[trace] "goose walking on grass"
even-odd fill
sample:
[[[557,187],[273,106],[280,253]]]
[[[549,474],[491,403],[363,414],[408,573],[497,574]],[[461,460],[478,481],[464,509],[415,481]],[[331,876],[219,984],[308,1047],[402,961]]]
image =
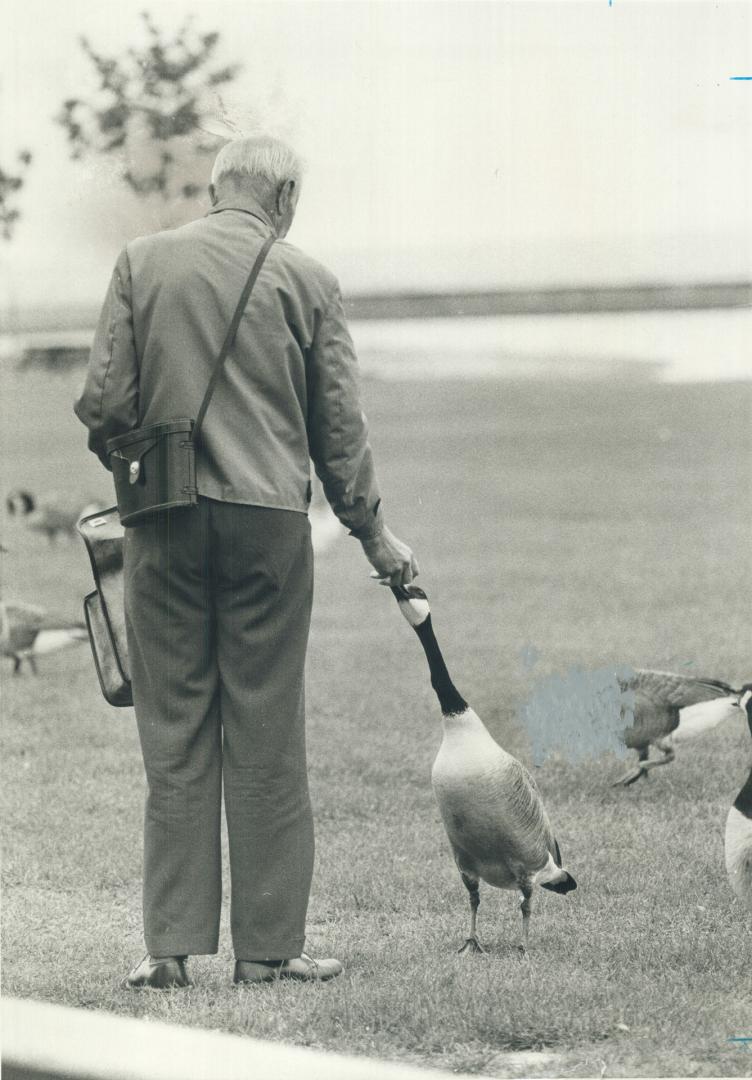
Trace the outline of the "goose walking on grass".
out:
[[[63,503],[57,499],[50,499],[39,506],[33,494],[27,490],[17,489],[6,498],[6,508],[9,515],[21,517],[29,529],[44,534],[51,543],[60,535],[75,536],[76,526],[81,518],[104,508],[101,501],[91,500],[79,510]]]
[[[621,691],[628,693],[628,710],[633,713],[634,721],[623,733],[622,738],[626,746],[638,752],[638,764],[614,782],[613,786],[628,786],[642,777],[647,777],[649,770],[672,762],[675,757],[675,747],[680,743],[701,735],[737,713],[742,692],[721,681],[646,669],[637,669],[630,678],[619,680]],[[650,745],[661,751],[661,758],[649,760]]]
[[[562,866],[561,854],[534,779],[519,761],[502,749],[453,685],[434,633],[428,601],[423,590],[411,585],[392,588],[403,615],[415,631],[426,653],[433,687],[438,698],[443,718],[443,739],[432,769],[432,784],[461,878],[470,896],[470,933],[460,952],[483,952],[476,933],[480,880],[501,889],[518,889],[522,896],[523,952],[527,946],[534,885],[564,894],[577,887],[574,879]]]
[[[725,863],[732,889],[743,902],[752,907],[752,766],[748,776],[727,816],[725,836]],[[752,734],[752,684],[746,684],[742,689],[741,705],[744,709],[751,736]]]
[[[33,673],[37,674],[36,657],[89,639],[84,624],[51,617],[40,607],[15,601],[0,601],[0,654],[14,660],[13,675],[20,675],[22,662],[27,661]]]

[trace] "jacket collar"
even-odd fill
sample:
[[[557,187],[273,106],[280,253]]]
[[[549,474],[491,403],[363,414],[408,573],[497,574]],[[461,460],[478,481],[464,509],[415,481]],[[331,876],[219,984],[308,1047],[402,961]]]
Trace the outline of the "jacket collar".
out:
[[[208,212],[207,216],[229,210],[241,211],[258,219],[275,233],[276,231],[272,220],[256,199],[249,195],[235,195],[218,201]]]

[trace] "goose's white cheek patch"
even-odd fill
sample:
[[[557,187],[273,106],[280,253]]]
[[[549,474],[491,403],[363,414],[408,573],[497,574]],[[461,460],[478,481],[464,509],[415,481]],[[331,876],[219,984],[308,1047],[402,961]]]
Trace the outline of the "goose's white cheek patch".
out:
[[[408,601],[400,601],[400,606],[408,622],[414,627],[418,626],[424,622],[430,613],[430,608],[427,600],[418,598],[414,598]]]

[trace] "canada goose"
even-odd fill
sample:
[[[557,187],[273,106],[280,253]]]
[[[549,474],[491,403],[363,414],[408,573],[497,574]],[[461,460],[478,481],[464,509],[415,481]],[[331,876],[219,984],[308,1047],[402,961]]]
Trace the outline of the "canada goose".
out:
[[[727,816],[725,836],[725,863],[732,889],[741,900],[752,907],[752,766],[746,781],[739,792]],[[750,732],[752,736],[752,684],[747,683],[742,689],[741,706],[745,711]]]
[[[401,611],[419,638],[427,657],[432,682],[443,716],[443,739],[432,768],[432,784],[463,883],[468,891],[471,911],[469,936],[460,951],[483,952],[475,932],[480,880],[501,889],[519,889],[522,895],[523,953],[527,945],[533,890],[535,884],[562,894],[576,888],[576,881],[562,866],[561,854],[534,779],[522,764],[496,743],[477,714],[468,706],[451,681],[433,629],[427,596],[420,588],[411,585],[392,588]]]
[[[311,529],[311,540],[314,554],[318,556],[327,550],[340,538],[345,534],[344,529],[330,508],[323,491],[322,483],[314,475],[311,487],[312,495],[309,507],[309,518]]]
[[[50,542],[54,541],[59,534],[75,536],[77,522],[81,518],[104,508],[100,501],[90,500],[81,510],[77,511],[55,499],[51,499],[38,506],[33,494],[26,490],[18,489],[10,494],[5,501],[9,515],[23,518],[27,527],[46,535]]]
[[[36,657],[89,638],[84,623],[74,623],[48,616],[42,608],[24,603],[13,601],[0,601],[0,653],[14,660],[13,675],[19,674],[23,660],[27,660],[34,674],[37,674]]]
[[[634,721],[622,734],[625,746],[638,751],[638,764],[614,782],[612,786],[629,785],[648,773],[650,769],[671,763],[675,758],[674,746],[711,729],[734,714],[738,708],[741,692],[721,681],[638,668],[629,678],[619,679],[620,688],[628,697],[621,713],[633,712]],[[650,745],[655,746],[663,756],[656,760],[648,761]]]

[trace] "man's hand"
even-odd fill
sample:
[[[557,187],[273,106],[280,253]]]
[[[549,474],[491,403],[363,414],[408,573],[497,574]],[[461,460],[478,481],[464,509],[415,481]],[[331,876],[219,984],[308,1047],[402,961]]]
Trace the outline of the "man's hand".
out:
[[[410,547],[394,536],[385,525],[381,532],[374,538],[361,541],[365,556],[374,568],[372,576],[379,579],[381,584],[392,586],[410,583],[419,573],[418,565]]]

